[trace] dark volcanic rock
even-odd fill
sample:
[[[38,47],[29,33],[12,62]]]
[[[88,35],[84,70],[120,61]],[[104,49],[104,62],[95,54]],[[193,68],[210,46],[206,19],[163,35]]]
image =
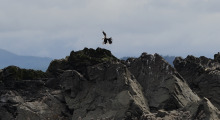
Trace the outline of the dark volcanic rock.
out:
[[[215,60],[204,57],[200,57],[198,58],[193,56],[189,56],[184,59],[183,59],[179,57],[175,59],[174,64],[175,67],[180,74],[185,78],[192,90],[196,92],[199,96],[208,98],[219,110],[220,108],[220,73],[219,52],[217,55],[216,53],[214,59]]]
[[[199,100],[199,97],[195,94],[192,91],[188,86],[184,79],[180,76],[176,70],[170,65],[160,56],[158,54],[152,55],[145,53],[143,53],[139,58],[135,59],[128,59],[127,61],[129,68],[129,69],[144,89],[144,94],[148,100],[149,102],[149,106],[153,112],[153,110],[155,110],[159,109],[172,110],[180,108],[185,106],[189,103],[191,102],[195,102]]]

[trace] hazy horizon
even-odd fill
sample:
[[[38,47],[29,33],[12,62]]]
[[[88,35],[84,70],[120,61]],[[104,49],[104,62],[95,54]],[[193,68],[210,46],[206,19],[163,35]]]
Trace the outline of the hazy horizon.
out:
[[[55,59],[61,59],[67,57],[65,56],[69,56],[71,52],[70,50],[69,53],[65,55],[64,56],[64,57],[58,58],[54,58],[45,56],[41,56],[29,55],[21,55],[14,53],[10,51],[6,51],[8,50],[2,49],[0,47],[0,52],[1,50],[11,53],[9,54],[13,54],[17,56],[24,57],[34,57],[47,58],[52,60]],[[118,56],[120,57],[116,56],[116,57],[120,59],[121,59],[129,57],[140,57],[142,53],[146,52],[144,53],[146,53],[148,52],[143,51],[145,52],[143,52],[137,55],[133,55],[123,56]],[[157,53],[158,54],[162,56],[163,57],[169,56],[170,57],[179,57],[186,58],[188,55],[185,56],[177,55],[178,56],[166,54],[161,54]],[[205,57],[213,59],[214,57],[214,53],[213,55],[209,57],[210,56],[205,56]],[[192,56],[199,57],[201,56],[194,55]],[[150,54],[156,54],[156,53],[147,53]],[[93,48],[91,49],[95,49],[97,48]],[[82,50],[85,48],[81,49]],[[113,52],[112,54],[114,55]],[[188,54],[191,55],[193,54]],[[205,55],[200,55],[203,56]],[[216,52],[215,54],[217,54]]]
[[[204,56],[212,58],[215,53],[219,52],[220,36],[219,32],[220,30],[220,1],[216,0],[187,0],[183,1],[167,0],[168,1],[160,0],[142,0],[138,1],[128,0],[108,0],[104,1],[100,0],[84,0],[80,1],[70,0],[63,1],[59,0],[42,0],[34,1],[22,0],[18,1],[14,0],[7,1],[1,0],[0,9],[0,48],[19,55],[28,56],[32,56],[49,57],[55,59],[63,58],[68,55],[72,50],[76,51],[81,50],[85,47],[94,49],[98,47],[105,48],[112,51],[112,54],[119,58],[126,56],[139,56],[143,51],[152,54],[157,53],[162,55],[179,56],[187,57],[187,55]],[[109,45],[102,45],[102,29],[106,32],[108,37],[113,37],[113,44]]]

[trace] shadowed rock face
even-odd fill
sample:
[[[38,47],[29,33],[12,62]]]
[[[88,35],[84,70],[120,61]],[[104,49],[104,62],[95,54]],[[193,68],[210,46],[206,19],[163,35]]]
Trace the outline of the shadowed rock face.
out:
[[[16,89],[20,87],[22,87],[24,88],[28,86],[36,87],[38,85],[43,84],[38,81],[39,80],[43,80],[41,79],[47,78],[47,77],[46,73],[43,72],[38,70],[24,69],[18,68],[20,67],[13,66],[9,66],[0,71],[0,85],[2,85],[2,87],[0,87],[0,91],[4,87],[4,89]],[[24,83],[21,82],[21,80],[26,80],[26,82]],[[31,82],[28,82],[29,81]],[[4,86],[3,85],[4,83]]]
[[[20,68],[16,68],[15,72],[6,72],[6,69],[0,70],[0,116],[1,120],[7,120],[11,119],[20,120],[24,120],[28,119],[35,120],[49,119],[56,120],[77,120],[80,116],[81,120],[100,119],[133,120],[162,119],[168,120],[173,119],[219,119],[219,112],[206,97],[201,99],[195,94],[191,90],[181,75],[160,56],[158,54],[152,55],[144,53],[138,58],[125,61],[121,61],[114,57],[109,50],[98,48],[96,50],[86,48],[83,50],[74,52],[73,50],[70,55],[70,56],[60,60],[54,60],[50,65],[47,71],[46,78],[34,74],[35,77],[26,79],[26,77],[19,77],[24,73],[18,72]],[[11,84],[5,84],[8,80]],[[38,71],[31,71],[34,73]]]
[[[175,59],[174,64],[175,67],[180,74],[185,78],[192,90],[196,92],[199,96],[208,98],[216,107],[220,109],[220,64],[219,60],[220,56],[219,52],[218,54],[215,54],[214,59],[210,59],[205,57],[199,57],[199,58],[192,56],[188,56],[184,59],[179,57]]]
[[[184,108],[184,109],[188,109],[186,110],[190,111],[191,115],[191,119],[192,118],[196,120],[218,120],[220,116],[219,117],[219,112],[217,108],[206,98],[203,98],[203,99],[196,103],[191,103]]]
[[[124,65],[120,63],[102,63],[87,68],[88,72],[89,80],[87,80],[79,73],[73,70],[65,71],[61,76],[62,86],[65,92],[65,100],[69,108],[74,110],[73,115],[73,120],[77,119],[80,115],[84,120],[89,120],[92,118],[96,119],[99,118],[104,118],[108,117],[109,118],[122,119],[125,117],[139,117],[149,111],[148,104],[147,106],[147,101],[143,95],[142,88],[136,80],[130,73]]]
[[[187,105],[184,107],[177,110],[168,111],[162,110],[157,110],[159,111],[155,114],[147,114],[143,116],[142,116],[140,120],[156,120],[160,119],[167,120],[219,120],[219,110],[206,98],[204,98],[196,102],[192,102]]]
[[[158,54],[152,55],[145,53],[143,53],[139,58],[135,59],[127,60],[128,66],[129,69],[144,89],[144,93],[149,102],[149,106],[152,110],[157,109],[173,110],[176,109],[186,106],[188,103],[198,101],[199,97],[193,93],[191,89],[188,86],[185,81],[171,65],[170,65],[160,56]]]

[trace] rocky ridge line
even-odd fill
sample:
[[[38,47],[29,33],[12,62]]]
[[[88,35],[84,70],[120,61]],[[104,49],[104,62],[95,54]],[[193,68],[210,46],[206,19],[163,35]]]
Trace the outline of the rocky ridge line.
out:
[[[184,59],[180,57],[177,57],[174,61],[174,65],[177,71],[182,75],[189,85],[191,89],[201,97],[205,97],[209,99],[219,110],[220,108],[220,63],[220,53],[214,55],[214,59],[207,58],[203,56],[200,57],[188,56]]]
[[[163,119],[167,120],[174,119],[202,119],[215,120],[220,118],[218,109],[209,101],[209,99],[201,96],[199,97],[192,91],[183,77],[158,54],[153,55],[144,53],[138,58],[134,59],[129,59],[126,61],[122,61],[113,56],[110,51],[100,48],[95,49],[97,50],[85,48],[84,50],[74,52],[73,50],[65,59],[51,61],[46,74],[47,78],[39,77],[35,77],[28,79],[17,79],[14,77],[14,73],[8,73],[13,76],[8,79],[12,83],[17,83],[11,87],[5,87],[6,79],[0,82],[0,94],[0,118],[4,120],[12,119],[19,120],[29,119],[36,120],[44,119],[71,120],[84,119],[82,120],[99,119],[134,120],[150,120]],[[0,78],[5,75],[4,71],[9,68],[4,68],[6,69],[0,72]],[[18,75],[22,73],[19,71]]]

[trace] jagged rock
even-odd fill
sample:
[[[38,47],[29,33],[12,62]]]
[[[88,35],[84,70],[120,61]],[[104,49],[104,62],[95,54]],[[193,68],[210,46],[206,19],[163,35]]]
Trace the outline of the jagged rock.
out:
[[[42,96],[40,97],[34,94],[30,97],[35,97],[34,99],[28,98],[29,99],[25,98],[28,96],[24,95],[21,95],[15,91],[1,91],[0,102],[0,118],[4,120],[12,119],[19,120],[29,120],[29,119],[33,120],[52,119],[66,120],[71,115],[67,109],[65,104],[63,104],[64,99],[62,97],[61,92],[54,91],[48,92],[50,91],[44,91]]]
[[[219,111],[211,102],[215,100],[218,102],[218,99],[212,98],[204,98],[201,100],[197,95],[192,92],[187,83],[200,95],[218,96],[218,92],[219,66],[219,54],[216,54],[214,61],[205,57],[196,58],[192,56],[188,56],[188,62],[180,58],[176,58],[177,69],[181,71],[181,74],[186,75],[184,78],[158,54],[152,55],[144,53],[138,58],[131,58],[126,61],[121,61],[114,57],[109,50],[98,48],[96,50],[86,48],[76,52],[72,51],[70,55],[64,59],[52,61],[46,74],[41,72],[22,69],[15,67],[10,67],[0,70],[0,120],[6,120],[10,119],[19,120],[29,119],[34,120],[50,119],[55,120],[78,120],[105,119],[128,120],[144,120],[149,119],[154,120],[165,119],[163,120],[180,119],[186,120],[201,119],[219,119]],[[194,78],[186,81],[183,79],[188,77]],[[211,90],[212,94],[205,91],[205,86],[207,90]],[[208,81],[208,79],[213,79],[213,81]],[[190,74],[195,73],[194,76]]]
[[[56,60],[52,61],[49,66],[47,72],[49,74],[52,76],[57,76],[61,74],[62,74],[63,70],[76,70],[82,74],[86,77],[87,77],[86,75],[87,71],[86,71],[88,66],[91,66],[100,63],[110,61],[118,61],[118,59],[114,56],[112,55],[110,51],[105,49],[99,48],[95,49],[97,50],[85,48],[83,50],[77,51],[72,51],[70,54],[70,56],[67,56],[66,59]]]
[[[3,79],[2,84],[4,89],[0,88],[0,118],[4,120],[12,119],[15,120],[29,120],[27,119],[36,120],[40,120],[49,118],[52,119],[58,119],[63,120],[67,118],[70,118],[71,115],[66,108],[66,104],[63,104],[64,100],[62,93],[63,92],[59,92],[59,93],[49,89],[44,86],[45,85],[44,80],[39,80],[44,77],[45,77],[45,73],[38,71],[29,70],[21,69],[17,67],[13,66],[11,66],[4,69],[3,69],[2,73]]]
[[[69,94],[70,97],[75,98],[79,92],[83,90],[83,82],[87,80],[78,72],[74,70],[68,70],[64,72],[60,77],[60,78],[62,82],[60,84],[62,88],[62,89],[65,93]],[[85,85],[84,87],[86,87]]]
[[[220,115],[219,110],[215,107],[214,106],[207,98],[204,98],[198,101],[189,103],[189,104],[182,108],[170,111],[158,110],[157,113],[153,114],[146,114],[142,116],[140,120],[159,120],[157,119],[164,120],[218,120],[220,119]]]
[[[22,97],[15,91],[3,91],[5,92],[1,91],[0,101],[2,104],[6,103],[4,104],[8,103],[17,104],[25,102],[24,101]]]
[[[218,62],[219,64],[220,62],[220,52],[218,52],[218,53],[214,55],[214,61]]]
[[[82,117],[83,120],[89,120],[92,118],[96,119],[99,118],[104,118],[109,117],[107,118],[121,119],[125,117],[139,117],[143,114],[149,111],[148,104],[147,106],[147,101],[144,97],[142,92],[142,88],[133,76],[128,70],[124,64],[118,63],[101,63],[87,68],[89,80],[86,80],[81,74],[74,70],[65,71],[61,76],[62,82],[63,80],[62,86],[66,92],[65,99],[67,104],[70,109],[74,110],[73,115],[73,120],[77,119],[78,117]],[[129,114],[131,116],[125,116]]]
[[[62,59],[56,60],[56,59],[51,62],[46,72],[48,73],[50,77],[54,77],[55,76],[56,77],[63,73],[65,69],[66,70],[71,69],[70,67],[72,66],[69,64],[67,59],[69,58],[67,56],[66,59]]]
[[[179,110],[174,110],[170,111],[160,110],[156,113],[152,114],[153,113],[143,115],[140,119],[141,120],[194,120],[191,115],[190,111],[182,111],[178,109]]]
[[[220,72],[219,68],[220,64],[218,60],[219,54],[215,54],[215,59],[210,59],[203,56],[198,58],[193,56],[188,56],[184,59],[179,57],[176,58],[174,62],[174,65],[177,70],[185,79],[189,85],[191,89],[195,92],[201,97],[205,97],[209,99],[219,110],[220,108],[220,80],[219,82],[220,76]]]
[[[49,79],[45,82],[45,86],[52,89],[61,89],[60,86],[61,88],[60,83],[60,79],[56,78],[47,78]]]
[[[216,120],[220,119],[220,113],[218,109],[206,98],[205,98],[201,99],[201,100],[197,102],[193,102],[188,105],[184,108],[181,110],[185,111],[187,110],[189,111],[191,115],[190,116],[191,119],[198,120]]]
[[[16,119],[19,120],[29,119],[34,120],[51,119],[55,120],[58,119],[60,120],[65,119],[63,115],[61,114],[65,112],[65,106],[55,99],[53,98],[55,97],[44,97],[44,99],[42,101],[26,102],[22,104],[17,107],[17,114]]]
[[[160,56],[158,54],[152,55],[145,53],[143,53],[139,58],[135,59],[128,59],[127,62],[129,69],[144,89],[144,94],[148,100],[149,102],[149,106],[151,109],[151,111],[157,110],[159,109],[172,110],[180,108],[186,106],[188,103],[198,101],[199,97],[195,94],[192,91],[188,86],[184,79],[180,76],[176,70],[170,65]]]

